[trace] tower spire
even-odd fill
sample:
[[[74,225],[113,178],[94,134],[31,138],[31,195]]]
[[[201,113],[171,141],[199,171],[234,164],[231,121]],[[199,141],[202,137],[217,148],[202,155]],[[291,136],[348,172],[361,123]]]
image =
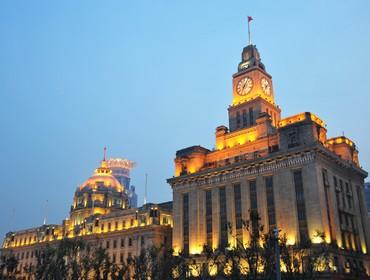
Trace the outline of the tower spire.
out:
[[[103,161],[106,161],[106,152],[107,148],[105,146],[104,148],[103,157]]]

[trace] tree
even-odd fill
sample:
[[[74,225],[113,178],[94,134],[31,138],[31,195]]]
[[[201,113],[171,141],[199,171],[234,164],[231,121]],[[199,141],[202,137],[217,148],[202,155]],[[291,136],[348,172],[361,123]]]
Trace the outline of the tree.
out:
[[[0,273],[1,278],[0,279],[16,279],[18,262],[17,258],[11,253],[6,255],[1,256],[0,263],[0,269],[1,275]]]

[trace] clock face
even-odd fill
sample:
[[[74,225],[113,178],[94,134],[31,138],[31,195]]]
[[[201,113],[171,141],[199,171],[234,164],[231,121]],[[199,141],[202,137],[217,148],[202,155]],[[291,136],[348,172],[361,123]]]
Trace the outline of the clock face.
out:
[[[253,86],[253,80],[249,77],[245,77],[239,81],[237,85],[237,89],[236,89],[238,94],[243,96],[248,94],[251,90]]]
[[[262,78],[261,81],[261,87],[263,91],[266,95],[271,95],[271,88],[269,82],[266,78]]]

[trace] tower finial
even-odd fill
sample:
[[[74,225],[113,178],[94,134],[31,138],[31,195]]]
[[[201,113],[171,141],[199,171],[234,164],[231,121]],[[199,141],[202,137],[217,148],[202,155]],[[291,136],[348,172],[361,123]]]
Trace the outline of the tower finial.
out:
[[[251,39],[250,24],[250,22],[254,19],[250,16],[248,16],[248,44],[250,45],[252,44]]]
[[[106,152],[107,148],[105,146],[104,148],[103,157],[103,161],[106,161]]]

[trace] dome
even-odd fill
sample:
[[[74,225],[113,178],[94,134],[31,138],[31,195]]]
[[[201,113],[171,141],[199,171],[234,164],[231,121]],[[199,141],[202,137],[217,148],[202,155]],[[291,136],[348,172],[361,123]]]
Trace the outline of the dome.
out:
[[[79,189],[80,191],[87,190],[97,190],[103,188],[110,188],[118,192],[123,192],[124,188],[116,178],[112,175],[112,171],[108,166],[108,165],[107,161],[103,160],[102,159],[100,167],[97,168],[94,172],[93,176],[92,176],[82,184],[80,185]]]

